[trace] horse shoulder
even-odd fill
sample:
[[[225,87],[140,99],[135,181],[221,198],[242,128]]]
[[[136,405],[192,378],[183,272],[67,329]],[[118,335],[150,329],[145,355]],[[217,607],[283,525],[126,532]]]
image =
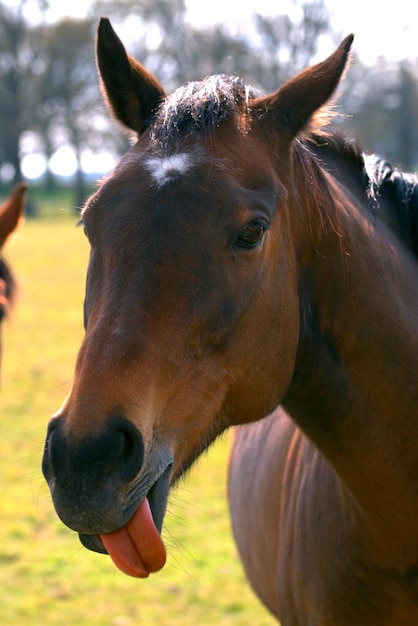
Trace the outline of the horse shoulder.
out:
[[[289,462],[289,454],[293,463],[292,451],[298,446],[299,430],[283,411],[279,409],[263,420],[235,428],[234,438],[229,465],[229,488],[228,495],[233,531],[240,555],[247,575],[254,590],[273,614],[277,616],[283,611],[282,598],[278,600],[279,587],[278,580],[279,573],[282,569],[282,556],[284,535],[294,522],[288,503],[295,497],[292,489]]]
[[[345,565],[345,539],[349,535],[350,515],[343,515],[347,494],[333,471],[309,440],[281,408],[261,421],[236,428],[229,466],[229,501],[233,532],[246,573],[254,590],[271,612],[286,626],[323,626],[334,623],[332,615],[340,610],[342,571],[340,578],[338,562]]]

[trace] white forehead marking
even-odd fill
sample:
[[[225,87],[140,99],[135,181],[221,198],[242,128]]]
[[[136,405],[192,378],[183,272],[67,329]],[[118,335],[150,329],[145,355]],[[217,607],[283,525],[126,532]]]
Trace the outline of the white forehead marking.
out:
[[[158,185],[163,185],[173,177],[184,174],[195,164],[195,160],[189,153],[178,153],[165,157],[149,157],[145,160],[144,164]]]

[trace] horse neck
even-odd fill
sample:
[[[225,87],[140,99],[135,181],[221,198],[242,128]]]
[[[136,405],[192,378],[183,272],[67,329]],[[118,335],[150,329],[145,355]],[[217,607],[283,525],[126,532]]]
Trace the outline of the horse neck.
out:
[[[397,528],[396,543],[401,536],[406,554],[413,545],[418,551],[418,538],[415,525],[418,514],[416,487],[418,483],[418,395],[416,391],[416,373],[418,366],[418,287],[416,283],[416,262],[410,251],[403,247],[386,226],[372,221],[367,210],[361,207],[356,194],[351,195],[326,174],[328,189],[335,202],[326,215],[318,205],[315,211],[321,211],[320,227],[314,233],[311,225],[309,233],[311,244],[300,256],[301,335],[293,380],[283,405],[331,464],[347,488],[353,502],[376,533],[377,546],[390,550],[394,540],[393,528]]]

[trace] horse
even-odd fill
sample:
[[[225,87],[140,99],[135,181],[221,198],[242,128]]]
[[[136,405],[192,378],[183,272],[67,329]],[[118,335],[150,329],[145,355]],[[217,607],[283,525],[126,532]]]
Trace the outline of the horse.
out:
[[[24,213],[27,187],[26,183],[18,183],[12,190],[0,207],[0,253],[6,241],[15,230],[20,220]],[[16,283],[11,269],[5,259],[0,256],[0,363],[1,365],[2,347],[1,323],[10,311],[14,301],[16,290]]]
[[[326,112],[348,65],[353,37],[348,35],[329,57],[301,72],[270,94],[262,95],[235,77],[218,75],[182,86],[168,97],[159,81],[128,53],[106,17],[100,20],[96,58],[106,103],[116,120],[136,135],[136,141],[85,205],[80,219],[91,247],[84,304],[85,335],[78,353],[71,390],[47,427],[42,466],[57,514],[87,548],[110,555],[117,567],[130,576],[146,577],[162,568],[167,557],[161,534],[169,491],[205,449],[227,428],[239,425],[230,467],[230,498],[234,529],[251,581],[282,626],[404,626],[418,623],[418,454],[417,394],[418,340],[418,300],[414,179],[393,176],[405,192],[398,208],[394,183],[381,177],[380,161],[366,163],[360,149],[323,124]],[[274,423],[281,432],[269,438]],[[277,448],[268,454],[271,439]]]

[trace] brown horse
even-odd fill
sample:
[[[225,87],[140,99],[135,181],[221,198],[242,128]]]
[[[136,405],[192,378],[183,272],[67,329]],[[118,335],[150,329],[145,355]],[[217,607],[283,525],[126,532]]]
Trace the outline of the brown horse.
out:
[[[318,114],[334,93],[346,66],[352,37],[348,37],[329,58],[296,76],[271,95],[259,96],[235,78],[217,76],[184,86],[167,98],[158,81],[128,54],[105,18],[98,29],[98,63],[106,97],[115,117],[139,137],[84,209],[82,219],[91,247],[84,311],[86,334],[78,356],[72,389],[48,428],[42,467],[58,514],[91,550],[108,551],[117,565],[128,574],[143,577],[163,566],[166,554],[160,536],[170,486],[183,474],[201,452],[227,427],[259,420],[282,404],[313,444],[283,417],[276,416],[283,432],[285,455],[277,448],[277,466],[263,462],[266,421],[252,456],[266,469],[262,485],[244,456],[245,430],[239,437],[232,463],[232,493],[234,525],[243,528],[242,537],[258,551],[263,540],[267,544],[266,573],[249,553],[265,600],[286,626],[418,624],[417,574],[418,570],[418,442],[416,373],[418,365],[418,286],[416,282],[414,182],[363,159],[359,149],[333,134],[320,133]],[[260,524],[259,537],[249,535],[245,517]],[[285,569],[277,567],[278,528]],[[279,609],[275,600],[278,584],[285,599]]]
[[[14,187],[9,195],[0,207],[0,253],[5,243],[8,238],[16,228],[24,212],[26,191],[27,187],[25,183],[20,183]],[[12,271],[4,259],[0,255],[0,324],[8,313],[13,303],[16,289],[16,286]],[[2,346],[1,326],[0,329],[0,362],[1,364]]]

